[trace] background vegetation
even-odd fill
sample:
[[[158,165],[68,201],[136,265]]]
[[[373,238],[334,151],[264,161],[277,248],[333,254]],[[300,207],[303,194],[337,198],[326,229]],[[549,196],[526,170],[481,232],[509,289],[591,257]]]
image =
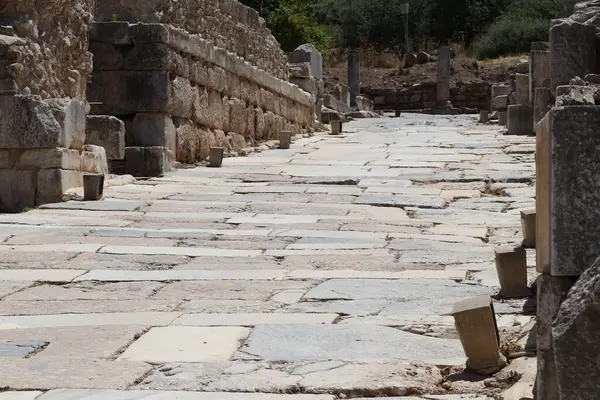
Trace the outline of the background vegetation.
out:
[[[291,51],[301,44],[311,42],[323,51],[330,49],[374,48],[381,51],[390,50],[403,43],[404,21],[400,13],[400,4],[406,1],[410,4],[409,27],[414,50],[426,50],[442,44],[452,43],[460,45],[476,58],[483,59],[524,53],[529,50],[531,42],[548,40],[549,20],[570,15],[577,0],[240,0],[245,4],[259,11],[285,51]]]

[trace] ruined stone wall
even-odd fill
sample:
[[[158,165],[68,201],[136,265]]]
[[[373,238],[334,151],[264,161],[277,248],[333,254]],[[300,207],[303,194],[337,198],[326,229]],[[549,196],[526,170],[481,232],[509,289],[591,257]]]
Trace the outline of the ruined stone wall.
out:
[[[165,147],[179,162],[190,163],[207,159],[211,145],[237,150],[259,141],[276,138],[281,130],[291,130],[295,133],[311,131],[314,123],[314,96],[250,63],[235,54],[215,46],[200,36],[163,24],[132,24],[115,22],[93,24],[91,47],[95,61],[94,72],[89,89],[89,100],[92,104],[92,113],[114,115],[124,120],[126,128],[126,145],[133,151],[134,147]],[[128,174],[132,172],[128,160]]]
[[[85,99],[86,87],[92,68],[91,55],[88,50],[89,27],[95,0],[32,0],[28,1],[16,0],[4,0],[0,6],[0,80],[0,94],[30,93],[45,98],[69,97]]]
[[[437,84],[434,82],[416,85],[410,88],[400,89],[375,89],[365,88],[361,89],[363,93],[373,101],[376,109],[386,109],[409,110],[432,108],[435,107],[437,100]],[[450,89],[450,100],[453,106],[461,108],[486,109],[490,108],[491,85],[487,83],[475,83],[471,84],[465,84]]]
[[[256,11],[234,0],[148,0],[144,1],[130,0],[103,0],[97,2],[95,10],[95,20],[99,22],[116,21],[121,21],[168,24],[176,28],[182,29],[192,34],[198,34],[218,47],[233,52],[252,64],[281,79],[287,80],[286,57],[280,46]]]

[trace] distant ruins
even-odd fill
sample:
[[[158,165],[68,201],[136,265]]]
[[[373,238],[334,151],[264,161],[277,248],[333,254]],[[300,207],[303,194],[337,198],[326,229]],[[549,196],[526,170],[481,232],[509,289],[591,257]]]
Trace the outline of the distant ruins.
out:
[[[295,134],[312,132],[320,112],[322,93],[322,59],[312,45],[301,46],[293,55],[291,65],[257,12],[233,0],[185,0],[174,3],[168,0],[131,1],[55,0],[25,2],[9,0],[0,9],[0,189],[0,212],[14,212],[43,203],[60,201],[65,190],[81,186],[83,173],[125,173],[137,176],[158,176],[171,168],[172,162],[193,163],[207,159],[211,145],[238,150],[264,140],[275,139],[283,129]]]

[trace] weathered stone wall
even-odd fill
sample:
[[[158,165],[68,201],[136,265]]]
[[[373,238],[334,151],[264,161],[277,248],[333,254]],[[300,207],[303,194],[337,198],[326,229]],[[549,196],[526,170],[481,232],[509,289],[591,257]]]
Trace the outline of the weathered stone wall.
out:
[[[437,100],[437,84],[433,82],[416,85],[403,89],[378,89],[362,88],[362,92],[374,102],[375,109],[385,109],[410,110],[432,108],[436,106]],[[450,89],[450,100],[453,106],[477,109],[489,109],[490,105],[491,89],[491,85],[487,83],[473,83],[471,84],[464,84],[458,87],[454,87]]]
[[[256,11],[234,0],[147,0],[143,1],[133,0],[102,0],[97,2],[95,9],[95,20],[99,22],[114,21],[123,21],[167,24],[194,34],[198,34],[218,47],[233,52],[252,64],[281,79],[287,80],[286,57],[280,46]]]
[[[204,160],[208,155],[211,146],[239,149],[257,141],[276,138],[282,129],[299,133],[312,130],[314,123],[314,96],[283,80],[277,78],[236,55],[214,45],[200,36],[191,34],[164,24],[129,24],[125,22],[94,23],[90,48],[94,54],[95,65],[88,98],[92,105],[92,113],[114,115],[124,120],[126,127],[126,146],[131,147],[166,147],[180,162],[189,163]]]
[[[16,0],[4,0],[0,6],[0,81],[0,94],[30,93],[46,98],[68,97],[85,99],[86,87],[92,68],[91,55],[88,51],[89,26],[91,21],[95,0],[32,0],[28,1]]]

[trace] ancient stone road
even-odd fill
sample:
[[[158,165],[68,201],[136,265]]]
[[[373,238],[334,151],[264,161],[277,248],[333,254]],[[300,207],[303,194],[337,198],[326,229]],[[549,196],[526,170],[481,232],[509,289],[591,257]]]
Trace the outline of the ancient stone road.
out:
[[[341,395],[359,397],[411,395],[427,399],[487,398],[430,396],[461,391],[449,384],[441,385],[442,369],[434,365],[461,365],[466,360],[448,312],[455,300],[494,292],[497,283],[493,245],[521,243],[519,210],[534,208],[534,138],[502,136],[498,127],[477,124],[473,116],[441,117],[405,114],[400,118],[365,120],[345,125],[346,134],[336,137],[321,134],[296,141],[290,150],[273,150],[225,160],[223,169],[200,168],[179,170],[164,177],[106,189],[104,201],[52,204],[19,215],[0,214],[0,388],[0,399],[52,399],[329,400]],[[527,324],[522,302],[495,304],[501,329]],[[534,253],[528,253],[528,263],[534,266]]]

